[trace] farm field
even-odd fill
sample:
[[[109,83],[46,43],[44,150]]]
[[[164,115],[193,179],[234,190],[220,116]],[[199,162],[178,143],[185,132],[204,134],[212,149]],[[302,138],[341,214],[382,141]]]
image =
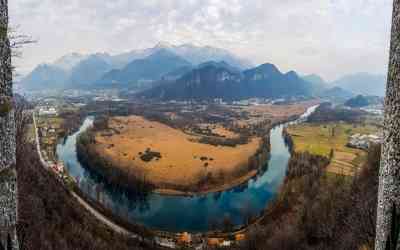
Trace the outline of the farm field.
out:
[[[127,117],[115,117],[110,119],[109,126],[114,132],[112,134],[100,132],[96,133],[96,151],[101,155],[112,162],[116,166],[145,174],[147,179],[159,187],[176,185],[187,186],[195,185],[201,180],[209,176],[229,179],[230,176],[235,175],[243,169],[243,175],[247,174],[248,159],[256,152],[259,147],[261,139],[254,137],[246,144],[234,147],[224,146],[214,146],[197,142],[196,137],[158,122],[149,121],[139,116],[131,116]],[[149,152],[156,155],[149,161],[142,159]],[[225,133],[227,132],[220,128],[213,132],[219,132]]]
[[[313,154],[324,156],[328,158],[331,156],[331,152],[333,152],[333,157],[329,166],[328,167],[327,172],[340,175],[353,176],[356,172],[365,158],[367,153],[363,150],[351,148],[346,146],[350,136],[358,133],[361,134],[372,134],[378,132],[378,127],[370,125],[338,123],[318,124],[313,124],[308,123],[304,124],[289,126],[287,130],[292,137],[294,144],[294,150],[297,152],[303,152],[307,151]]]

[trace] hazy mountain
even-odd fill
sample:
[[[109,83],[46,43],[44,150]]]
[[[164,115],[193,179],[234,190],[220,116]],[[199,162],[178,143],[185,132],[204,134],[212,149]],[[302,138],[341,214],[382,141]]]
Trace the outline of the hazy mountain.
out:
[[[369,105],[369,101],[368,100],[365,96],[361,95],[357,95],[357,96],[350,99],[344,103],[345,106],[354,108],[358,108],[365,107]]]
[[[46,64],[42,64],[37,66],[34,70],[20,81],[20,85],[23,89],[32,90],[39,90],[48,88],[59,89],[63,88],[66,81],[68,77],[68,73],[62,69],[58,67],[52,65]]]
[[[327,87],[327,84],[323,78],[315,74],[311,74],[302,77],[303,80],[308,82],[312,84],[313,92],[313,94],[317,96],[324,92],[325,91]]]
[[[141,93],[138,95],[149,98],[158,98],[166,100],[186,100],[191,99],[204,100],[208,100],[216,98],[222,98],[228,100],[235,100],[253,97],[270,98],[289,96],[307,96],[310,92],[310,84],[304,81],[294,72],[283,74],[272,64],[265,64],[253,69],[241,73],[236,70],[232,70],[232,66],[225,63],[208,63],[198,67],[172,83],[161,85]]]
[[[355,97],[351,98],[344,103],[345,106],[355,108],[360,108],[365,107],[371,105],[383,105],[383,99],[382,97],[374,96],[370,96],[358,95]]]
[[[86,86],[91,84],[113,68],[104,58],[102,54],[96,54],[88,57],[82,61],[72,68],[69,79],[68,78],[67,82],[70,86],[79,87]]]
[[[166,81],[174,81],[180,78],[194,69],[194,67],[192,66],[184,66],[169,72],[161,77],[161,80]]]
[[[240,58],[236,56],[230,52],[226,50],[209,46],[201,47],[195,46],[191,44],[185,44],[178,46],[171,46],[167,49],[169,49],[176,54],[184,58],[193,64],[196,65],[209,61],[223,61],[234,67],[241,69],[241,70],[246,69],[253,67],[252,63],[246,60]]]
[[[185,66],[177,69],[168,73],[162,77],[162,80],[171,81],[172,81],[176,80],[180,78],[191,71],[197,68],[198,69],[203,68],[209,66],[213,66],[218,67],[225,68],[234,73],[240,73],[239,69],[232,66],[223,61],[219,62],[211,61],[200,64],[196,67],[192,66]]]
[[[248,61],[240,58],[230,52],[226,50],[209,46],[205,46],[203,47],[190,44],[185,44],[176,46],[165,42],[161,42],[151,48],[140,50],[135,50],[125,53],[120,54],[113,57],[113,63],[116,65],[125,65],[133,60],[142,59],[161,50],[168,50],[173,53],[183,58],[188,61],[194,65],[198,65],[210,61],[224,61],[231,65],[240,69],[246,69],[254,66]]]
[[[342,103],[351,98],[355,95],[351,92],[339,87],[332,87],[334,88],[329,88],[321,92],[323,93],[319,94],[319,97],[329,100],[335,103]]]
[[[309,82],[314,84],[316,85],[320,85],[322,86],[327,84],[323,78],[315,74],[311,74],[309,75],[303,76],[302,79]]]
[[[88,57],[87,55],[83,55],[78,53],[70,53],[72,54],[68,54],[56,60],[52,65],[60,68],[67,72],[71,70],[72,70],[72,68]]]
[[[166,74],[183,67],[191,67],[191,64],[187,61],[166,49],[163,49],[143,59],[135,60],[127,65],[121,70],[115,69],[109,72],[103,76],[100,80],[96,81],[96,84],[102,86],[118,85],[123,86],[128,86],[132,88],[140,87],[141,83],[146,82],[158,81]]]
[[[343,77],[332,83],[333,86],[337,86],[350,91],[357,94],[370,95],[383,96],[385,95],[386,77],[383,75],[375,75],[367,73],[356,73],[358,74],[348,75]]]
[[[65,82],[65,88],[74,87],[78,87],[82,84],[86,85],[91,80],[93,82],[99,80],[100,83],[106,83],[102,80],[114,80],[110,75],[116,74],[124,70],[127,66],[135,61],[146,58],[161,51],[167,50],[194,65],[198,65],[210,61],[224,61],[236,68],[243,69],[251,67],[251,63],[236,56],[224,49],[214,48],[209,46],[201,47],[189,44],[181,45],[177,46],[162,42],[153,47],[141,50],[133,50],[129,52],[113,55],[106,53],[99,53],[91,55],[84,55],[77,53],[68,54],[58,59],[52,64],[46,64],[50,67],[49,70],[56,68],[63,70],[66,75],[70,75],[69,79]],[[51,80],[57,84],[65,81],[65,76],[61,78],[57,78],[55,72],[44,72],[44,68],[39,72],[31,72],[29,77],[40,82],[41,77],[48,75],[55,77]],[[129,77],[125,76],[122,80],[126,80]],[[110,74],[103,77],[106,72]],[[165,74],[173,72],[161,72]],[[178,74],[175,78],[182,76]],[[161,78],[159,76],[150,78]],[[171,71],[176,69],[174,67]],[[40,73],[40,75],[34,75]],[[108,71],[115,70],[111,72]]]

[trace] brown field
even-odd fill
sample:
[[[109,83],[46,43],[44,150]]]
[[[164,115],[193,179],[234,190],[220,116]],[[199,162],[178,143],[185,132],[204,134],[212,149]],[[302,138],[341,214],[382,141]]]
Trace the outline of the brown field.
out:
[[[196,185],[201,179],[210,174],[214,177],[221,176],[221,172],[226,177],[234,175],[241,167],[247,167],[248,160],[256,151],[260,144],[260,138],[252,138],[248,144],[231,147],[213,146],[192,141],[197,138],[189,135],[183,132],[160,123],[150,121],[138,116],[131,116],[129,117],[116,117],[111,119],[109,123],[109,127],[119,132],[113,132],[111,136],[103,134],[99,131],[96,135],[96,150],[117,166],[132,171],[136,170],[141,173],[145,173],[147,179],[157,186],[169,188],[172,185],[189,186]],[[162,154],[159,160],[154,159],[149,162],[145,162],[139,157],[148,149]],[[225,129],[218,128],[218,132],[231,136]],[[207,160],[200,159],[207,156]],[[243,175],[247,174],[246,170]]]
[[[264,120],[269,119],[274,123],[277,122],[285,121],[292,116],[297,116],[301,115],[310,107],[320,103],[316,98],[315,100],[305,101],[294,104],[280,105],[266,104],[241,107],[236,110],[242,112],[248,112],[251,119],[246,121],[242,120],[237,121],[237,125],[244,126],[248,124],[253,124],[264,121]]]

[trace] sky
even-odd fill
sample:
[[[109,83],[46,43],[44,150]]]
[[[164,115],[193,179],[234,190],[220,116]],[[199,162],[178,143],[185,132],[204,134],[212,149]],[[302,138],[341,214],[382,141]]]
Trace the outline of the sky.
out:
[[[27,73],[40,63],[51,62],[68,53],[76,52],[85,53],[108,52],[114,54],[136,49],[152,47],[160,41],[168,42],[177,45],[188,43],[199,45],[208,45],[226,49],[241,57],[248,59],[255,64],[272,63],[276,65],[283,71],[295,70],[301,74],[318,74],[330,81],[344,75],[359,72],[386,74],[388,59],[392,6],[392,0],[162,0],[114,0],[110,1],[90,0],[13,0],[9,2],[10,24],[22,34],[28,35],[38,42],[22,49],[22,58],[13,60],[18,72]]]

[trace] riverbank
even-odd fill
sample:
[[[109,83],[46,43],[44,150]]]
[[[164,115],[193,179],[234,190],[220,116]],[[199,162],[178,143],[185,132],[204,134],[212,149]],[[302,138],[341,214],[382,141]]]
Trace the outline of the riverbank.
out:
[[[249,214],[254,219],[259,217],[264,211],[266,206],[274,197],[286,174],[287,163],[290,156],[282,138],[282,126],[275,126],[268,136],[272,145],[270,155],[269,164],[265,166],[253,180],[238,185],[228,191],[224,191],[190,196],[192,197],[183,196],[163,195],[151,193],[142,201],[138,202],[136,198],[121,189],[117,189],[112,185],[106,184],[104,178],[99,178],[91,168],[84,167],[77,158],[76,151],[76,142],[79,135],[92,125],[93,118],[87,118],[78,133],[68,137],[66,141],[58,146],[57,152],[61,160],[66,163],[66,169],[79,184],[82,192],[109,208],[118,216],[134,224],[138,223],[155,230],[175,232],[190,232],[194,233],[215,232],[215,229],[223,229],[230,225],[228,232],[240,230],[248,223]]]
[[[232,189],[247,182],[251,179],[257,176],[258,172],[257,170],[253,170],[243,176],[233,180],[218,187],[211,188],[206,190],[196,192],[192,192],[188,191],[188,192],[170,189],[162,189],[156,188],[156,189],[152,191],[157,194],[163,195],[178,196],[187,196],[204,195],[208,195],[206,194],[221,192]]]
[[[77,140],[77,151],[79,160],[88,167],[92,169],[116,186],[121,186],[137,190],[137,181],[148,183],[157,194],[192,196],[224,191],[244,183],[255,176],[268,161],[270,148],[269,137],[269,126],[265,125],[263,136],[251,137],[247,144],[232,146],[216,146],[198,142],[196,137],[187,135],[178,130],[157,122],[151,121],[136,116],[122,117],[109,118],[107,129],[99,128],[95,126],[82,133]],[[261,135],[261,127],[258,131]]]

